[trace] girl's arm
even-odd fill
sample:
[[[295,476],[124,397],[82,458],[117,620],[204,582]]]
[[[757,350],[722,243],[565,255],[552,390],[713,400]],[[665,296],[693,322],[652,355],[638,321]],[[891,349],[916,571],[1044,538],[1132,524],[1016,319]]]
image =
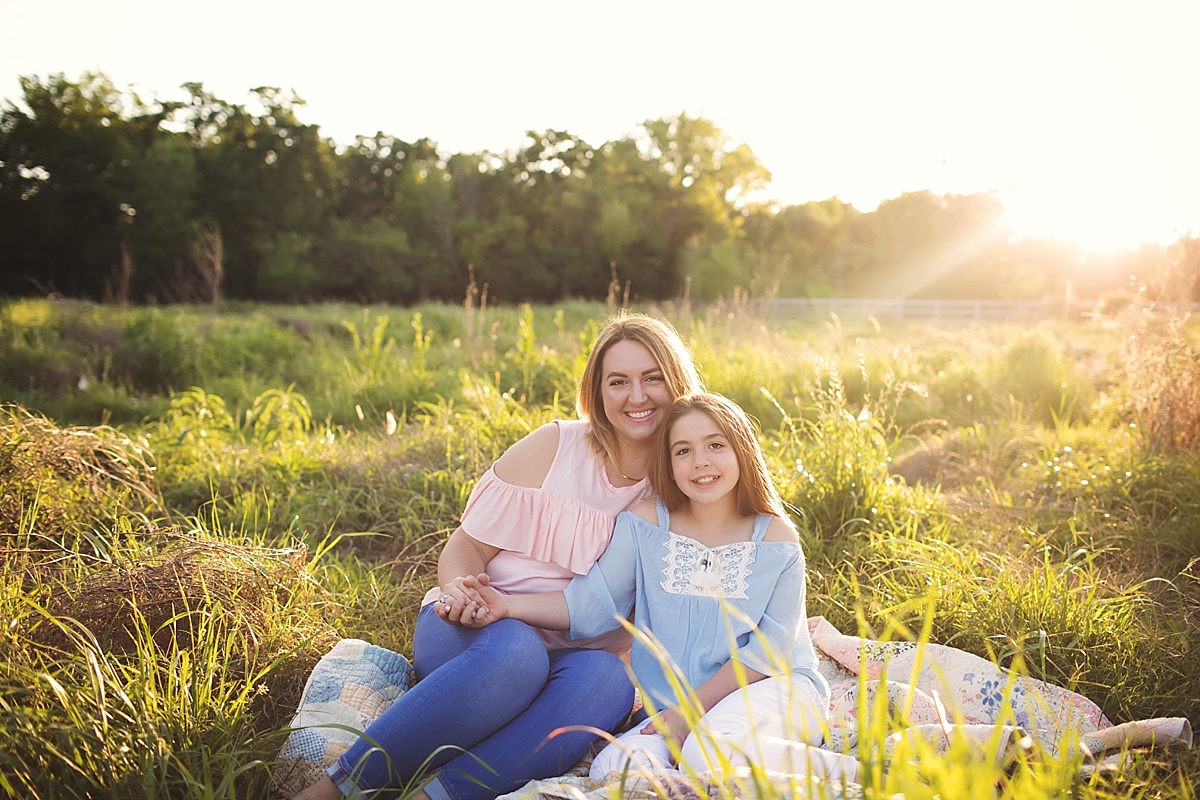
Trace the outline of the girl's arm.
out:
[[[806,562],[795,531],[790,522],[775,518],[768,529],[765,541],[796,542],[796,548],[787,557],[787,561],[770,591],[770,595],[761,616],[756,622],[756,630],[737,651],[742,663],[769,675],[781,675],[792,671],[799,665],[794,661],[800,654],[796,644],[808,637],[806,606]]]
[[[462,614],[459,623],[470,627],[481,627],[508,616],[540,628],[568,631],[569,638],[588,638],[617,629],[632,610],[635,598],[637,567],[637,544],[633,528],[635,515],[623,511],[618,517],[612,538],[603,554],[586,575],[576,576],[564,591],[530,594],[502,594],[491,587],[486,573],[463,579],[464,588],[478,597],[482,605],[471,612]]]
[[[691,729],[688,720],[689,712],[693,720],[705,714],[720,701],[743,685],[748,685],[764,679],[766,675],[741,664],[740,668],[730,659],[714,675],[693,690],[698,707],[685,713],[684,706],[676,705],[664,710],[650,719],[639,733],[646,734],[657,732],[676,743],[675,751],[681,748]]]

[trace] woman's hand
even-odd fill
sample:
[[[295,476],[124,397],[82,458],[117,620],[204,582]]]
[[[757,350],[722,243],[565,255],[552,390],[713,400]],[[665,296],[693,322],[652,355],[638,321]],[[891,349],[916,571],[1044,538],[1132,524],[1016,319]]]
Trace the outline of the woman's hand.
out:
[[[679,751],[691,730],[686,717],[676,705],[663,711],[651,718],[639,732],[643,734],[659,733],[667,739],[668,743],[675,742],[671,750],[671,758],[673,765]]]
[[[475,628],[481,628],[508,616],[510,611],[506,596],[490,586],[489,578],[485,572],[477,576],[469,576],[463,579],[464,588],[470,590],[480,599],[479,604],[468,622],[462,622],[463,625]]]
[[[487,585],[487,573],[481,573],[479,577],[473,576],[458,577],[443,585],[439,599],[435,601],[435,610],[439,617],[451,624],[474,627],[475,616],[487,610],[485,601],[478,591],[481,578],[483,585]]]

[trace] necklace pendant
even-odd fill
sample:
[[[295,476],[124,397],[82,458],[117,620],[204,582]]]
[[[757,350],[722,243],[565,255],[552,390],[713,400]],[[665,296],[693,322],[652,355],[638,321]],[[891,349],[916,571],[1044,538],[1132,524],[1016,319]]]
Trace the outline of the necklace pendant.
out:
[[[695,588],[703,590],[712,590],[721,584],[720,576],[721,568],[718,553],[710,551],[702,554],[691,575],[690,582]]]

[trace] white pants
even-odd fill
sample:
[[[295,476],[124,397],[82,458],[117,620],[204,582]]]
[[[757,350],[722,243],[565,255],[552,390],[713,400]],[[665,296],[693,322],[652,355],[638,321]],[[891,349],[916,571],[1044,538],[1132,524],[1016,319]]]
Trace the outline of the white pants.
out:
[[[763,679],[728,695],[707,712],[686,739],[681,749],[679,769],[695,773],[715,773],[742,767],[751,767],[770,772],[806,775],[827,779],[854,779],[857,773],[857,759],[821,749],[822,727],[827,711],[814,685],[808,678],[788,675]],[[670,749],[664,737],[657,733],[647,735],[639,733],[642,723],[622,735],[599,753],[593,762],[589,775],[600,778],[611,772],[672,769]]]

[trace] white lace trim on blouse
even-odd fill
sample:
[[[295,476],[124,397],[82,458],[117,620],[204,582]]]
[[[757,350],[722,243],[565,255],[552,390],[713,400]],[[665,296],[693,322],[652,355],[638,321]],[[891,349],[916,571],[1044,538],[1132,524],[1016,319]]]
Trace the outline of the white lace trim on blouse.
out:
[[[679,595],[723,597],[731,599],[746,599],[751,566],[754,562],[755,543],[751,541],[734,543],[715,548],[709,548],[693,539],[670,533],[666,542],[665,566],[661,586],[665,593]]]

